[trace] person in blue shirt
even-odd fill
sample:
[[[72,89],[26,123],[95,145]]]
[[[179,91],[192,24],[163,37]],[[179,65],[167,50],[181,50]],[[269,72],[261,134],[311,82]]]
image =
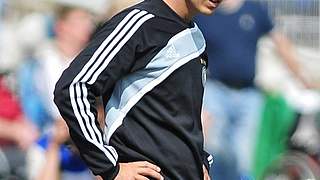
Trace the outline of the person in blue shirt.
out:
[[[260,38],[266,35],[270,36],[275,44],[280,56],[289,67],[292,72],[306,85],[308,84],[303,77],[296,61],[291,44],[283,35],[275,31],[273,22],[268,13],[267,9],[260,2],[239,0],[225,0],[213,16],[198,16],[196,20],[206,39],[209,59],[208,78],[206,85],[204,100],[204,106],[213,121],[207,135],[207,150],[214,154],[216,163],[212,166],[214,179],[226,179],[230,180],[237,179],[252,179],[250,170],[257,127],[260,117],[260,110],[263,102],[263,98],[261,93],[254,83],[256,67],[256,63],[257,43]]]
[[[58,120],[54,122],[52,131],[45,133],[29,150],[27,155],[28,171],[28,175],[29,179],[42,180],[55,180],[59,179],[64,180],[71,180],[75,179],[80,180],[94,180],[95,178],[89,170],[87,166],[81,159],[77,149],[72,142],[69,135],[67,126],[63,120]]]

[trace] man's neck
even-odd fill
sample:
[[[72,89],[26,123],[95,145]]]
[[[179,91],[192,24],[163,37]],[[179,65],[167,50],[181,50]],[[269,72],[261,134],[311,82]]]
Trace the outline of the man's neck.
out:
[[[193,17],[197,12],[191,10],[195,9],[191,3],[189,3],[185,0],[163,0],[174,12],[187,22],[190,22]]]

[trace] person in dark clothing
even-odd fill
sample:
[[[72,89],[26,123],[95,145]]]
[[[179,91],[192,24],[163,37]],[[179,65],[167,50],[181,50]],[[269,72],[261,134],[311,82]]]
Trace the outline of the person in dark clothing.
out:
[[[196,24],[191,20],[196,13],[211,14],[214,10],[220,4],[221,0],[146,0],[120,12],[103,25],[88,45],[75,59],[62,75],[56,85],[54,95],[55,102],[61,114],[68,124],[71,136],[81,155],[95,175],[99,175],[104,179],[192,179],[209,179],[208,174],[209,164],[213,162],[213,158],[203,150],[203,138],[201,118],[202,101],[207,62],[204,37]],[[98,95],[103,97],[106,114],[104,131],[99,128],[95,99]]]
[[[252,164],[257,132],[260,123],[262,106],[264,101],[262,91],[255,83],[258,41],[265,36],[269,36],[274,43],[277,51],[284,63],[288,67],[298,80],[307,87],[311,85],[304,76],[305,75],[301,68],[293,46],[287,38],[274,27],[273,20],[269,15],[268,8],[262,3],[257,1],[235,0],[225,0],[217,10],[214,15],[209,17],[200,15],[196,17],[196,21],[202,30],[207,42],[207,50],[209,59],[208,74],[204,98],[204,108],[207,113],[208,117],[206,121],[208,125],[208,131],[206,142],[206,149],[215,155],[215,165],[211,170],[213,179],[243,180],[252,179]]]

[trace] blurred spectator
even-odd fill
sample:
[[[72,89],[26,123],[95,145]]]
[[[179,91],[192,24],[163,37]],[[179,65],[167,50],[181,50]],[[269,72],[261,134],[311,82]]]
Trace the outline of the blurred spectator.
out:
[[[83,47],[87,42],[94,28],[91,14],[87,11],[83,9],[75,7],[69,6],[62,6],[57,9],[56,15],[57,15],[55,24],[54,28],[55,36],[52,42],[48,42],[47,44],[40,47],[39,52],[36,57],[39,61],[39,66],[38,70],[35,75],[38,81],[35,82],[45,82],[36,84],[38,90],[40,90],[40,94],[44,101],[45,105],[48,109],[49,114],[55,119],[60,118],[60,115],[53,102],[53,92],[55,84],[62,72],[69,64],[75,55],[77,55]]]
[[[25,164],[25,150],[27,150],[31,144],[35,142],[38,134],[35,127],[27,121],[25,119],[21,111],[18,99],[14,95],[8,88],[5,83],[3,75],[0,75],[0,179],[26,179]]]
[[[259,39],[265,35],[269,35],[275,43],[279,54],[290,69],[306,86],[310,86],[301,73],[290,43],[287,38],[273,29],[273,23],[268,14],[267,9],[258,2],[239,0],[224,0],[224,1],[214,15],[209,17],[199,16],[197,21],[207,40],[209,57],[209,78],[206,85],[206,90],[204,100],[204,106],[212,118],[213,122],[210,126],[207,137],[207,149],[215,155],[215,163],[213,167],[213,179],[226,179],[230,180],[237,179],[252,179],[251,165],[253,156],[257,127],[260,123],[261,109],[263,102],[263,97],[259,88],[254,84],[256,61],[257,43]]]
[[[80,51],[88,41],[94,29],[93,18],[92,13],[82,6],[82,1],[71,1],[74,3],[59,3],[56,8],[55,17],[53,24],[54,37],[49,41],[39,45],[35,55],[25,64],[25,68],[22,74],[20,84],[22,88],[21,93],[24,104],[36,120],[37,125],[41,130],[48,125],[49,128],[40,139],[37,144],[33,145],[28,154],[29,178],[45,180],[52,179],[73,179],[89,179],[93,177],[81,160],[76,151],[68,149],[69,137],[64,121],[60,115],[53,102],[53,92],[55,84],[65,68],[68,66],[71,61]]]
[[[77,150],[70,140],[67,126],[63,120],[55,121],[52,133],[44,135],[29,151],[28,160],[28,166],[29,179],[36,180],[56,180],[60,179],[65,180],[86,180],[93,179],[93,175],[92,175],[83,161],[81,160]]]
[[[57,7],[56,18],[54,24],[54,36],[51,41],[39,45],[34,57],[29,58],[29,59],[23,67],[20,73],[20,82],[21,88],[20,93],[23,100],[24,108],[37,124],[40,129],[42,128],[54,120],[61,119],[60,115],[53,102],[53,91],[55,84],[62,72],[69,64],[73,58],[82,48],[87,42],[94,28],[93,20],[92,14],[88,11],[77,6],[73,6],[69,5],[60,5]]]
[[[37,88],[36,87],[36,82],[35,71],[39,68],[39,64],[35,59],[31,58],[24,61],[27,61],[23,64],[18,73],[18,77],[19,89],[18,88],[20,98],[21,100],[22,108],[25,114],[30,120],[33,124],[35,124],[38,129],[41,133],[45,131],[46,129],[52,125],[53,118],[49,115],[47,108],[44,105],[43,99],[39,96],[39,92]]]

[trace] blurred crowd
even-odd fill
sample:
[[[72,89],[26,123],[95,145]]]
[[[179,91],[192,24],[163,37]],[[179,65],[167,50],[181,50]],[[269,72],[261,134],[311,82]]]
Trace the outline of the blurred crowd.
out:
[[[53,102],[53,92],[56,82],[64,70],[86,44],[97,29],[115,13],[137,1],[119,1],[113,2],[96,0],[92,1],[67,0],[45,1],[1,1],[0,44],[0,118],[0,179],[33,179],[37,180],[80,179],[86,180],[95,178],[88,169],[79,156],[77,150],[71,141],[65,121],[61,117]],[[101,105],[99,116],[103,120],[103,109]]]
[[[291,40],[286,31],[279,28],[276,20],[282,19],[289,20],[296,16],[309,16],[319,20],[319,0],[288,0],[294,8],[304,8],[298,13],[273,17],[268,8],[283,7],[285,2],[266,4],[273,1],[243,0],[226,0],[212,17],[198,16],[195,20],[206,38],[209,62],[207,73],[203,112],[205,147],[215,158],[210,177],[217,180],[286,179],[304,179],[320,178],[320,80],[319,27],[313,27],[318,35],[311,35],[319,39],[313,48],[302,46]],[[49,180],[100,179],[93,176],[81,159],[69,136],[67,127],[53,102],[53,92],[56,82],[64,70],[90,39],[100,26],[119,11],[139,1],[137,0],[90,0],[0,0],[0,180],[14,179]],[[98,112],[100,122],[104,124],[104,107],[97,97],[100,108]],[[311,173],[302,172],[299,167],[309,168]],[[316,13],[303,14],[308,8]],[[278,63],[277,59],[282,59],[282,63]]]

